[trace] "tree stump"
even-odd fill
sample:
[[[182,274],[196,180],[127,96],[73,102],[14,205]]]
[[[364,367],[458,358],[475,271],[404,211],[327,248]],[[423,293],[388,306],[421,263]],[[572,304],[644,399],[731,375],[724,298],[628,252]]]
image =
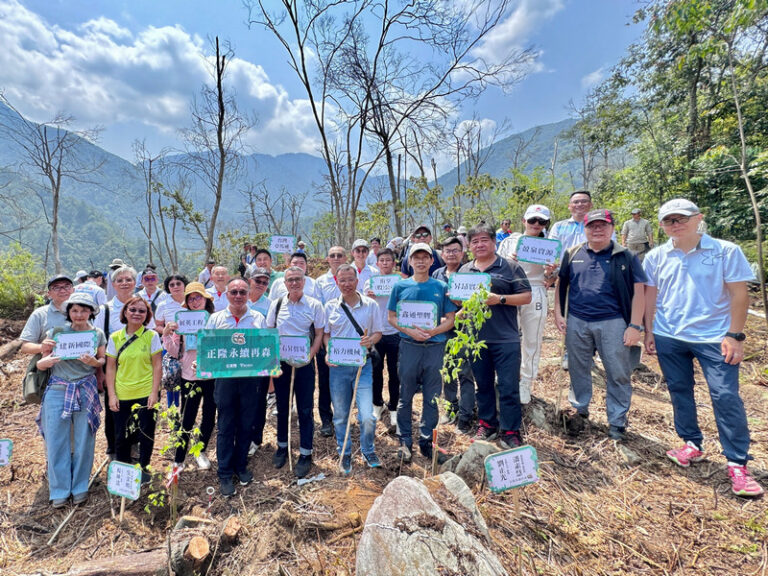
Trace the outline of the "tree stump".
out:
[[[207,561],[210,555],[210,545],[207,536],[200,531],[196,530],[183,529],[172,531],[170,537],[170,561],[171,567],[177,576],[192,576],[195,572],[199,573],[201,569]]]

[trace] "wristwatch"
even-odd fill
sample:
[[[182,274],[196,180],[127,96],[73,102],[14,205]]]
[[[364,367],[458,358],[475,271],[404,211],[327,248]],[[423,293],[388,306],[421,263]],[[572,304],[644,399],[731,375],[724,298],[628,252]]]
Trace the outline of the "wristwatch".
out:
[[[644,327],[643,326],[631,323],[630,322],[627,326],[630,328],[632,328],[640,332],[642,332],[644,331]]]
[[[738,342],[742,342],[746,340],[746,334],[742,332],[728,332],[724,336],[732,338]]]
[[[507,300],[505,296],[500,296],[499,302],[501,303],[499,304],[505,305]]]

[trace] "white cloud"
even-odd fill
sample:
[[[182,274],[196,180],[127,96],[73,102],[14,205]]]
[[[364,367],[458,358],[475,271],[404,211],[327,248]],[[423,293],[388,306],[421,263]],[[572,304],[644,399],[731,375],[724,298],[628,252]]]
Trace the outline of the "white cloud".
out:
[[[600,83],[605,77],[606,72],[605,67],[600,67],[581,78],[581,85],[582,89],[588,89]]]
[[[79,127],[101,125],[109,132],[110,126],[137,124],[170,136],[189,123],[189,104],[192,97],[210,77],[205,60],[209,53],[207,42],[178,26],[146,27],[134,32],[109,19],[101,17],[86,22],[73,29],[66,29],[50,23],[15,0],[0,0],[0,87],[8,99],[25,115],[36,121],[46,121],[60,111],[74,116]],[[257,127],[247,138],[258,152],[276,153],[302,151],[316,153],[317,145],[307,101],[293,100],[281,86],[273,84],[261,66],[234,57],[230,63],[229,86],[235,89],[241,111],[255,113],[259,119]],[[118,152],[127,155],[131,142],[126,142]]]

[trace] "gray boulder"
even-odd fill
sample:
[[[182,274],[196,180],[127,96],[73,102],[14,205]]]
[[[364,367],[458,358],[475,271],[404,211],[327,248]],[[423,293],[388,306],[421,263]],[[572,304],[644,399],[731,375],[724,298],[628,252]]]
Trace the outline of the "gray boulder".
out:
[[[486,456],[499,452],[500,450],[497,446],[489,442],[481,441],[474,441],[462,456],[454,471],[459,476],[465,481],[468,486],[475,486],[481,482],[485,473],[484,463]]]
[[[401,476],[389,483],[370,509],[358,547],[356,573],[368,576],[439,576],[449,574],[470,574],[474,576],[502,576],[507,574],[497,557],[488,547],[491,543],[487,527],[466,484],[455,474],[447,472],[438,476],[421,481],[413,478]]]

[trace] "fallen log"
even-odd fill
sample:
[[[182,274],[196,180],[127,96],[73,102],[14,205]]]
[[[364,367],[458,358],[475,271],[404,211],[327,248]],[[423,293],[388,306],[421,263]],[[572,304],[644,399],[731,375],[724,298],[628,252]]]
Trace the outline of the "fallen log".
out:
[[[13,340],[1,346],[0,347],[0,360],[4,361],[16,354],[22,345],[22,341],[18,340]]]
[[[66,576],[168,576],[168,565],[166,548],[159,548],[153,550],[95,560],[84,563],[67,572]]]

